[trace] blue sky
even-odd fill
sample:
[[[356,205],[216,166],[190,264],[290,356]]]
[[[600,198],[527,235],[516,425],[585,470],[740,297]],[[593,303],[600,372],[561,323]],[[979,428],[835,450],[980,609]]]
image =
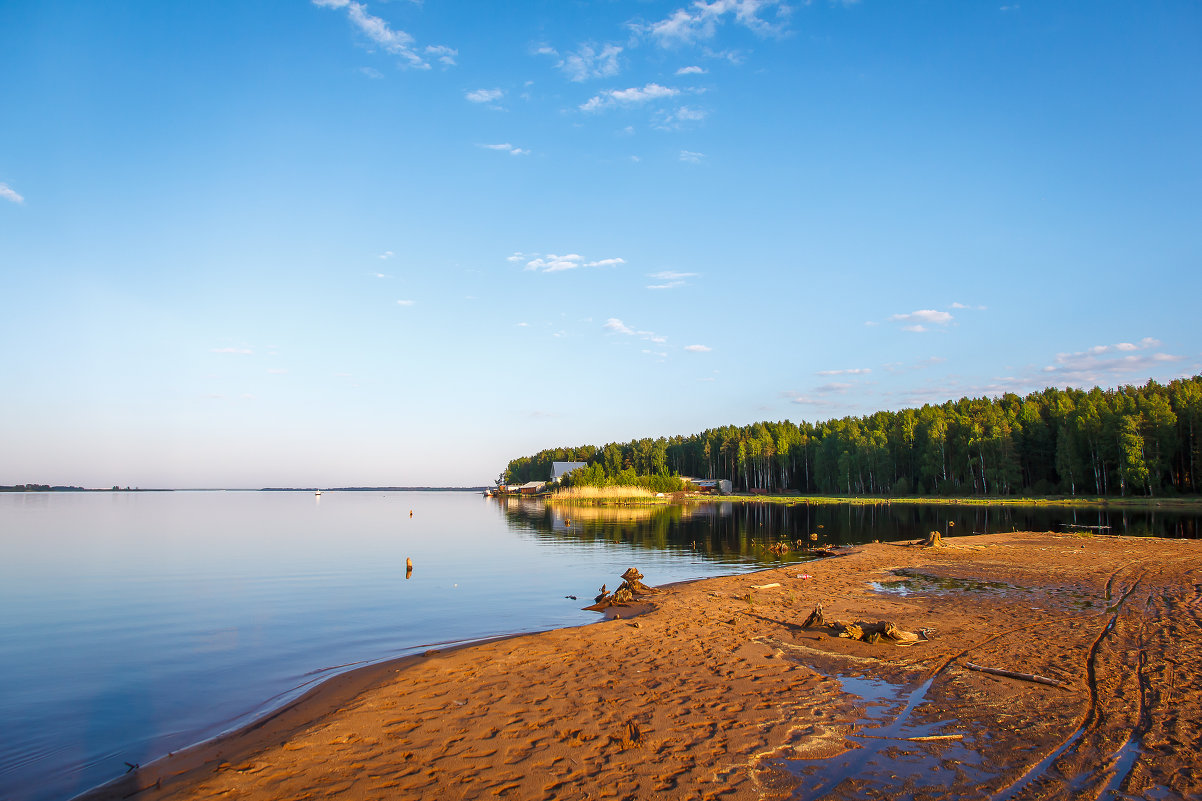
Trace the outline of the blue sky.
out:
[[[765,419],[817,420],[1005,391],[1163,381],[1202,371],[1202,8],[1192,2],[991,3],[938,0],[479,3],[333,0],[243,3],[56,2],[0,2],[0,332],[7,344],[0,401],[0,483],[165,486],[479,484],[491,481],[510,458],[548,447],[677,434]]]

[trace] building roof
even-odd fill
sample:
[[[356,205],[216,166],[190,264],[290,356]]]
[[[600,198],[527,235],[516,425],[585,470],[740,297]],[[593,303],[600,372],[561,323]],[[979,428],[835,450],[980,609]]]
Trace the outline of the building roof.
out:
[[[586,467],[588,462],[580,461],[566,461],[562,462],[552,462],[552,470],[551,481],[557,481],[565,474],[579,468]]]

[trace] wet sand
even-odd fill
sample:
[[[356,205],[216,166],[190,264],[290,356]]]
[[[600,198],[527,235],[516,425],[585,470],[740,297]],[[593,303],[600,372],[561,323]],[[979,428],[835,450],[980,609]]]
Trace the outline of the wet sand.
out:
[[[158,761],[83,797],[88,799],[477,798],[635,799],[664,798],[1100,798],[1115,790],[1139,798],[1198,798],[1202,791],[1202,544],[1194,541],[1017,533],[953,538],[942,549],[871,544],[830,559],[669,587],[641,609],[618,609],[620,617],[584,627],[513,637],[410,658],[337,677],[288,707],[240,732]],[[818,602],[829,620],[892,621],[905,630],[931,629],[930,640],[908,647],[852,641],[800,625]],[[1043,677],[1062,686],[979,672],[968,664]]]

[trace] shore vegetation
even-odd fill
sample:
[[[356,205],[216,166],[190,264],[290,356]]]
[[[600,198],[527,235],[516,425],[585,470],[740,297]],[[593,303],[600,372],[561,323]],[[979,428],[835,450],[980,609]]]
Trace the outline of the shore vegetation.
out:
[[[730,480],[735,492],[774,495],[1005,499],[1060,497],[1071,499],[1196,497],[1202,494],[1202,374],[1169,382],[1091,390],[1049,388],[1024,396],[1008,393],[998,397],[963,398],[941,404],[814,422],[761,422],[743,426],[722,426],[691,435],[549,449],[511,461],[502,475],[508,483],[547,479],[554,461],[584,461],[587,467],[568,475],[569,485],[637,485],[663,492],[676,491],[655,485],[655,480],[680,481],[680,476]]]

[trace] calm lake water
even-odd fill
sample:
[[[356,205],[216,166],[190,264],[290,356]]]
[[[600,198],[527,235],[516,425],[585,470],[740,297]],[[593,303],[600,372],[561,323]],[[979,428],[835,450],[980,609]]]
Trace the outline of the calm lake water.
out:
[[[141,763],[243,724],[335,673],[438,645],[595,621],[598,615],[581,610],[604,581],[612,588],[625,568],[636,565],[653,585],[756,569],[779,562],[762,548],[767,541],[820,535],[822,542],[844,543],[919,537],[952,521],[954,533],[1056,528],[1064,522],[1112,526],[1115,533],[1198,536],[1197,515],[1141,515],[1009,507],[817,506],[718,502],[690,508],[547,508],[543,503],[485,499],[476,493],[327,492],[320,497],[293,492],[0,493],[0,736],[0,798],[16,801],[59,801],[123,773],[126,763]],[[406,579],[405,558],[412,558],[416,570]]]

